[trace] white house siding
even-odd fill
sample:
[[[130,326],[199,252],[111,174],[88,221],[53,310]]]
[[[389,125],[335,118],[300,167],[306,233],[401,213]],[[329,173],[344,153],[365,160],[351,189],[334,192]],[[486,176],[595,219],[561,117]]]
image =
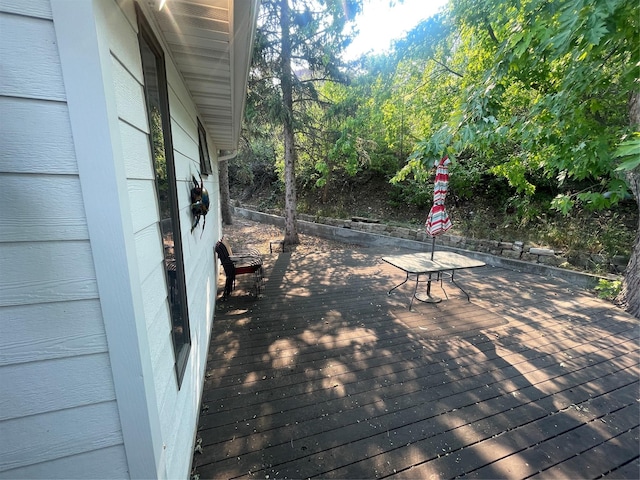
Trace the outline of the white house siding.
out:
[[[216,290],[213,246],[221,231],[215,145],[209,142],[214,172],[204,180],[212,201],[204,232],[201,225],[191,234],[189,200],[191,176],[199,173],[197,118],[193,102],[168,54],[167,58],[171,111],[192,346],[186,371],[180,390],[176,379],[152,169],[134,8],[132,0],[94,0],[92,8],[80,3],[83,12],[94,11],[98,45],[108,45],[110,62],[87,68],[88,82],[96,95],[80,96],[76,87],[86,73],[69,68],[69,36],[70,22],[64,18],[70,6],[59,0],[37,0],[26,2],[0,1],[0,279],[0,478],[126,478],[151,466],[157,477],[188,478]],[[105,210],[121,212],[122,238],[101,227],[95,217],[103,205],[90,195],[97,185],[92,170],[102,164],[89,155],[94,134],[98,143],[109,139],[115,176],[105,181],[126,186],[118,206],[105,205]],[[114,270],[120,272],[134,251],[124,293],[133,295],[127,308],[114,308],[114,291],[124,278],[109,278],[109,252],[99,250],[105,241],[117,244],[120,237],[126,257]],[[101,130],[93,123],[82,132],[83,109],[97,97],[96,110],[113,102],[116,117],[105,119],[110,126]],[[95,72],[103,72],[106,92],[95,91]],[[133,334],[141,322],[146,334],[123,340],[120,329]],[[133,418],[138,410],[146,417],[139,429]],[[131,383],[149,369],[152,379]],[[118,315],[120,311],[134,312],[133,318]],[[131,359],[133,372],[124,372]],[[95,28],[93,20],[82,27]]]
[[[127,466],[90,243],[53,21],[49,1],[28,1],[0,0],[0,386],[0,478],[127,478]]]
[[[149,129],[144,103],[143,78],[138,47],[136,15],[132,1],[102,2],[111,12],[108,18],[108,38],[112,59],[114,83],[133,228],[153,372],[156,398],[168,478],[184,478],[188,476],[196,426],[216,291],[213,246],[220,233],[217,169],[212,151],[214,173],[203,178],[211,197],[211,209],[203,231],[203,220],[191,234],[190,190],[192,186],[192,175],[198,178],[200,167],[198,144],[197,115],[192,99],[165,48],[171,120],[179,206],[192,346],[186,371],[180,390],[176,379],[164,269],[162,245],[148,137]],[[146,8],[146,2],[140,2],[141,7]],[[146,18],[153,24],[150,14]],[[216,147],[210,143],[211,151]]]

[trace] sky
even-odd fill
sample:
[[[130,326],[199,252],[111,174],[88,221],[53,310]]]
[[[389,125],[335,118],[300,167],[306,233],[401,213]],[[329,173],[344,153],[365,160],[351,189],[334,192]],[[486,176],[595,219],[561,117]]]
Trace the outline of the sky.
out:
[[[367,52],[381,53],[389,49],[392,40],[400,38],[422,20],[434,15],[440,8],[446,4],[448,0],[405,0],[401,3],[397,0],[393,9],[389,5],[391,0],[364,0],[363,9],[357,20],[357,26],[360,33],[345,52],[345,59],[354,59]]]

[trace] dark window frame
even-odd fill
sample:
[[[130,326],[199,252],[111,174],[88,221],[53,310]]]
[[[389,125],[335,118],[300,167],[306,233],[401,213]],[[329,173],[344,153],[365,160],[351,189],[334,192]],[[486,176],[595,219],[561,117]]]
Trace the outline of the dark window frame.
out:
[[[145,99],[150,130],[152,128],[152,110],[150,98],[149,84],[156,82],[148,81],[144,57],[141,52],[145,45],[155,58],[155,65],[146,65],[155,69],[155,76],[157,81],[157,93],[158,109],[160,113],[166,163],[166,177],[170,219],[171,237],[173,242],[172,267],[168,268],[167,251],[166,247],[164,260],[171,329],[172,343],[174,351],[175,366],[178,388],[180,388],[185,374],[191,348],[191,339],[187,303],[185,273],[178,203],[177,183],[173,151],[168,89],[164,52],[152,29],[139,5],[135,3],[138,28],[138,37],[143,65]],[[161,235],[164,235],[160,197],[159,182],[156,174],[156,196],[158,203]],[[156,162],[154,148],[153,132],[150,131],[149,139],[154,165],[154,175]],[[176,319],[180,330],[177,334]]]
[[[199,150],[201,173],[203,175],[208,175],[212,173],[212,170],[205,128],[198,117],[197,121],[199,144]]]

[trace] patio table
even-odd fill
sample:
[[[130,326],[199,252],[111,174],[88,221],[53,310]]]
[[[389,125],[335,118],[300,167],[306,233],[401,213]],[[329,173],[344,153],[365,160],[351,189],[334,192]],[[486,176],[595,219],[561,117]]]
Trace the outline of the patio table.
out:
[[[470,258],[453,252],[443,251],[433,252],[433,258],[431,252],[423,252],[381,257],[382,260],[405,272],[407,277],[402,282],[389,290],[388,294],[408,281],[414,275],[416,282],[409,306],[411,310],[414,298],[422,302],[433,303],[440,302],[440,298],[431,295],[431,285],[434,273],[436,276],[435,281],[439,280],[442,287],[442,279],[444,275],[448,275],[453,283],[466,295],[468,301],[470,301],[469,295],[455,280],[454,275],[457,270],[486,266],[485,262]],[[418,292],[418,284],[427,282],[426,296]],[[420,276],[428,275],[428,280],[420,280]]]

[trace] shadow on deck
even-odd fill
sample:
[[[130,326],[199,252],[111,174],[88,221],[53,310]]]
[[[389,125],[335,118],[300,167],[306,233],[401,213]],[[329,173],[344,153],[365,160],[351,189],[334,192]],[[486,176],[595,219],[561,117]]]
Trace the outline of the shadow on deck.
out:
[[[445,280],[449,300],[436,305],[414,302],[412,312],[407,309],[413,286],[407,283],[389,295],[385,292],[404,278],[404,273],[379,260],[383,252],[363,249],[312,254],[281,253],[265,257],[266,286],[263,298],[257,299],[244,293],[242,279],[229,301],[217,305],[198,430],[203,452],[194,454],[193,467],[200,478],[413,478],[417,479],[465,477],[484,478],[639,478],[638,321],[613,306],[561,281],[488,266],[457,273],[456,278],[471,295],[471,302]]]

